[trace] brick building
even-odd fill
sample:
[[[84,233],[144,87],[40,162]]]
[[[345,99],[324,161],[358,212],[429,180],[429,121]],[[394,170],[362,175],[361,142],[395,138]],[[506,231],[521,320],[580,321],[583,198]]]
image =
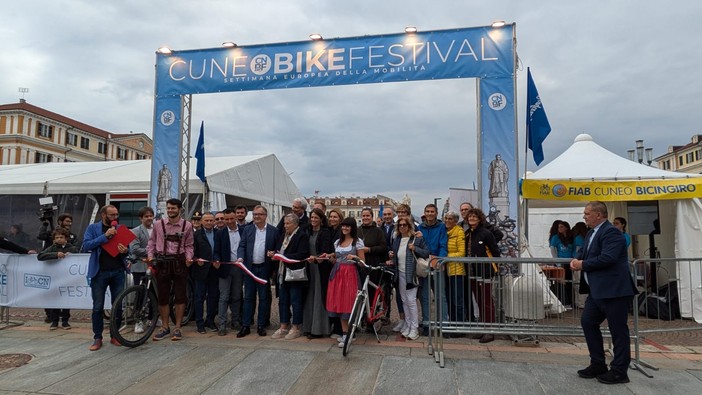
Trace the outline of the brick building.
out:
[[[150,159],[153,149],[151,138],[142,133],[132,133],[122,134],[112,133],[27,103],[23,98],[17,103],[0,105],[0,165],[54,162],[73,162]]]
[[[307,198],[309,207],[313,206],[317,202],[321,202],[325,204],[327,208],[327,212],[333,208],[337,208],[341,210],[345,217],[351,217],[360,220],[362,208],[369,207],[373,210],[375,219],[379,216],[381,202],[384,207],[392,207],[394,210],[400,203],[389,197],[381,195],[377,195],[373,197],[360,197],[356,196],[346,197],[342,196],[332,197],[320,197],[317,195]]]
[[[682,146],[668,146],[668,152],[654,159],[658,163],[658,167],[664,170],[698,174],[702,174],[702,135],[698,134],[692,136],[690,143]]]

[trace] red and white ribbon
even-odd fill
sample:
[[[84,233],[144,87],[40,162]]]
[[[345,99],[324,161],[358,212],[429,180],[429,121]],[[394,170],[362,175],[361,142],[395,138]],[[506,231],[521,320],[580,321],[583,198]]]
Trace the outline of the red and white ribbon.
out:
[[[258,277],[251,272],[243,263],[244,262],[237,261],[233,261],[235,262],[218,262],[221,264],[233,265],[238,267],[243,270],[242,271],[249,276],[255,281],[263,285],[267,284],[267,281]],[[212,262],[202,259],[197,259],[194,261],[201,262]]]
[[[304,261],[287,258],[285,255],[279,253],[276,253],[271,259],[281,261],[288,264],[295,263],[299,263]]]

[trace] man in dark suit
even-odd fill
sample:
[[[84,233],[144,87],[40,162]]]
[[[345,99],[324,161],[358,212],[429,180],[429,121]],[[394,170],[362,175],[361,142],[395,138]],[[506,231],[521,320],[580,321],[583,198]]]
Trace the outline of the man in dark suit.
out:
[[[243,235],[239,245],[237,255],[239,260],[256,276],[262,279],[269,280],[272,272],[273,264],[269,252],[275,251],[278,232],[275,227],[267,223],[267,208],[257,204],[253,210],[253,222],[244,228]],[[256,294],[258,297],[257,332],[259,336],[266,336],[265,324],[270,314],[270,304],[268,298],[268,283],[262,285],[248,276],[244,276],[244,299],[242,328],[237,335],[238,339],[250,334],[250,327],[252,323],[254,311],[256,307]]]
[[[201,216],[200,221],[201,227],[194,234],[194,256],[196,259],[195,263],[191,266],[191,275],[194,281],[195,291],[194,299],[195,307],[195,319],[198,333],[204,333],[208,330],[216,333],[218,330],[214,322],[215,317],[218,313],[219,293],[219,278],[216,270],[212,267],[211,262],[213,258],[214,240],[215,229],[214,231],[215,220],[213,213],[206,213]],[[203,304],[206,298],[207,302],[207,312],[204,318]]]
[[[585,378],[597,378],[599,382],[607,384],[629,383],[627,372],[631,357],[629,329],[627,323],[629,309],[632,305],[632,298],[637,292],[630,272],[625,238],[622,233],[607,220],[608,214],[605,204],[599,201],[592,201],[586,205],[583,217],[587,226],[592,229],[586,237],[585,245],[576,258],[571,261],[570,266],[573,270],[583,271],[579,293],[588,295],[582,315],[581,322],[590,356],[590,366],[577,372],[579,376]],[[607,318],[613,344],[613,357],[610,370],[607,370],[603,340],[600,325]]]

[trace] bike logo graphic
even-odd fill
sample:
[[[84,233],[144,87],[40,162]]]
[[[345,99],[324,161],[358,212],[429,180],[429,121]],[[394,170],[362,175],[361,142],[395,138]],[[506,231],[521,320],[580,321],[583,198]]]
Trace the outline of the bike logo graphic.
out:
[[[170,110],[166,110],[161,114],[160,118],[161,122],[164,126],[168,126],[172,125],[175,121],[175,116],[174,112]]]
[[[561,197],[565,196],[567,192],[567,188],[562,184],[556,184],[555,186],[554,184],[552,191],[553,191],[553,195],[557,197]]]
[[[499,93],[495,93],[490,96],[489,96],[488,100],[490,108],[496,111],[499,111],[505,108],[507,103],[506,97],[503,94]]]
[[[254,74],[259,75],[263,75],[269,71],[271,67],[272,63],[271,58],[267,55],[263,54],[259,54],[253,58],[250,64],[251,69]]]
[[[24,286],[26,287],[44,289],[50,289],[51,280],[50,276],[35,274],[25,273],[24,278]]]

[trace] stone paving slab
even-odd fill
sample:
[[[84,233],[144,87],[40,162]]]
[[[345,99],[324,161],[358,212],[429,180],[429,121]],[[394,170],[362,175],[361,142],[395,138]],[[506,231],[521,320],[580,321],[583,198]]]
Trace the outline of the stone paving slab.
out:
[[[433,360],[427,359],[421,359],[405,358],[393,356],[384,357],[379,373],[375,389],[373,394],[397,394],[399,395],[421,393],[443,394],[454,394],[458,392],[453,369],[438,369]]]
[[[371,355],[358,352],[352,353],[347,357],[343,357],[340,351],[336,353],[319,353],[306,368],[289,392],[291,394],[369,394],[373,392],[382,362],[384,358],[380,355]]]
[[[221,394],[226,393],[237,394],[241,393],[252,394],[279,394],[286,393],[298,379],[301,374],[315,357],[315,352],[259,349],[248,355],[233,368],[230,374],[226,374],[207,390],[202,393],[207,394]]]
[[[192,349],[188,346],[172,346],[164,344],[154,345],[130,349],[123,347],[116,347],[107,343],[101,350],[94,352],[89,351],[87,344],[81,346],[82,353],[74,359],[63,361],[69,366],[76,363],[80,360],[91,362],[89,367],[77,373],[68,375],[62,380],[46,388],[42,391],[54,394],[73,394],[80,393],[103,394],[111,394],[121,392],[137,382],[143,379]],[[100,354],[105,354],[109,357],[97,364],[92,360]]]

